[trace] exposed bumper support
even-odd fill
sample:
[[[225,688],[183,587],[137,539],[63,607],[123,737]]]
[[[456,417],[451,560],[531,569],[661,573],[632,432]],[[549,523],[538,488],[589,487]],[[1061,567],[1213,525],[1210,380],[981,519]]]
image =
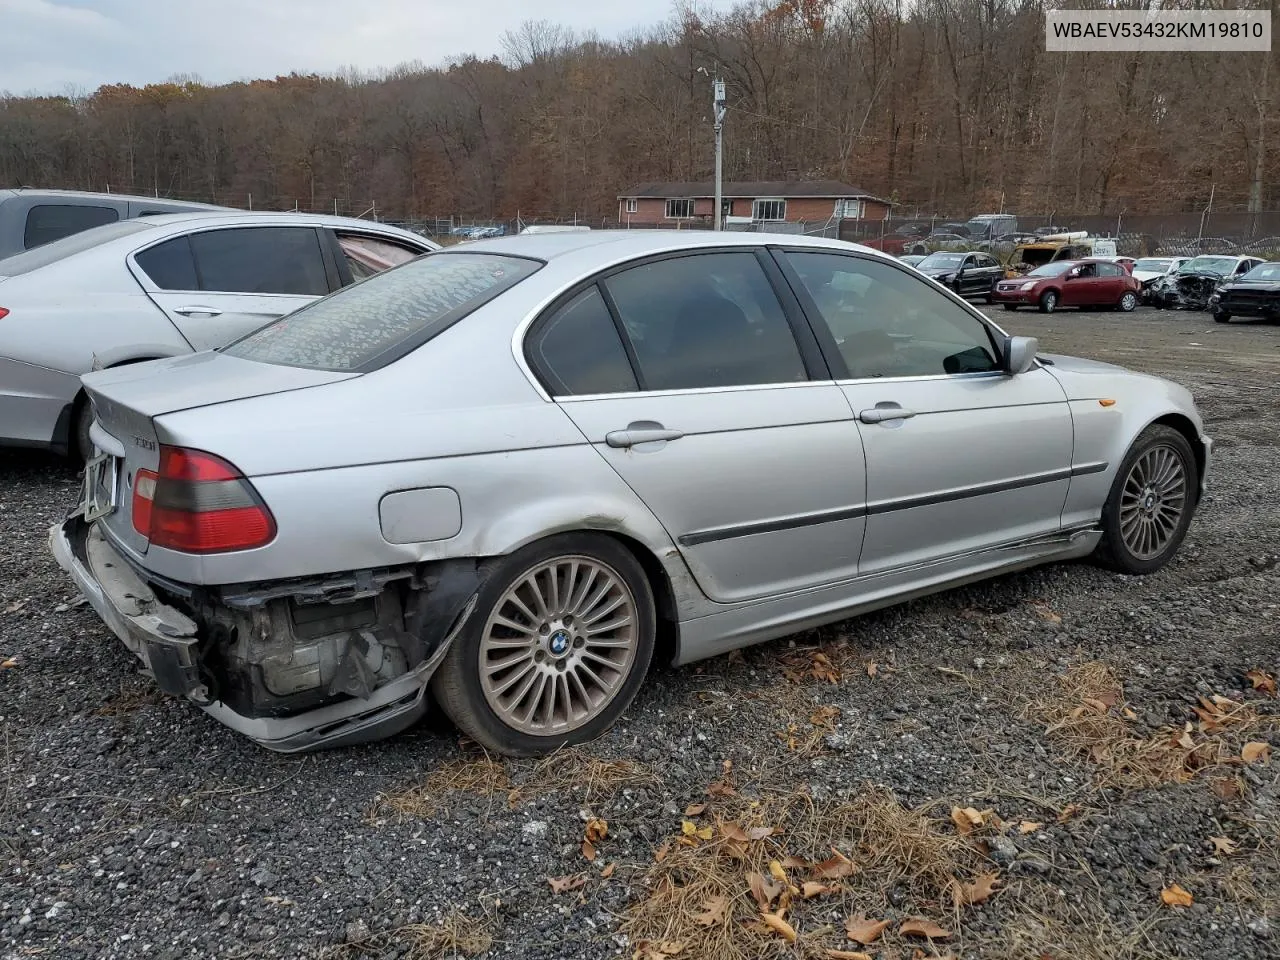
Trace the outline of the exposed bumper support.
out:
[[[164,692],[191,700],[214,718],[270,750],[294,753],[378,740],[408,728],[427,711],[427,684],[444,656],[463,617],[454,624],[444,624],[449,633],[430,649],[430,658],[363,697],[353,697],[285,717],[251,717],[240,714],[225,703],[212,701],[209,687],[202,675],[199,625],[180,610],[163,602],[146,582],[116,553],[99,531],[76,515],[50,529],[50,548],[59,565],[66,570],[106,624],[147,669]]]

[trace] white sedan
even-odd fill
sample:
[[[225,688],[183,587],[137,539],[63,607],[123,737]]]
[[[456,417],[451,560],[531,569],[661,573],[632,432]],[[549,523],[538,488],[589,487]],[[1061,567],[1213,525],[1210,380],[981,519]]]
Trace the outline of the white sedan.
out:
[[[110,223],[0,260],[0,445],[49,448],[61,453],[88,453],[91,415],[79,378],[88,371],[215,348],[358,280],[440,247],[420,235],[378,223],[341,217],[235,211],[159,215]]]

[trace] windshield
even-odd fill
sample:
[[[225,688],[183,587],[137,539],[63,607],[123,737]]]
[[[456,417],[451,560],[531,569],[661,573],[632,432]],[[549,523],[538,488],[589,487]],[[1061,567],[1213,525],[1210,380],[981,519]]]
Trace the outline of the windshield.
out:
[[[1047,277],[1060,275],[1075,266],[1075,262],[1063,260],[1046,264],[1028,272],[1025,276],[1040,277]]]
[[[17,276],[62,260],[106,242],[146,230],[155,229],[154,225],[143,220],[125,220],[88,229],[42,245],[26,252],[17,254],[0,260],[0,276],[10,277]]]
[[[1224,275],[1230,272],[1238,262],[1236,258],[1221,256],[1199,256],[1183,263],[1176,271],[1181,274],[1192,273],[1214,273],[1220,275]]]
[[[925,257],[917,266],[921,268],[943,267],[950,268],[959,267],[965,260],[964,254],[936,252]]]
[[[1139,271],[1156,272],[1161,273],[1167,271],[1173,261],[1169,259],[1144,258],[1136,261],[1134,265],[1133,269]]]
[[[1247,280],[1270,281],[1280,281],[1280,263],[1265,263],[1257,266],[1244,275],[1243,279]]]
[[[283,317],[222,349],[229,355],[264,363],[337,371],[368,372],[392,363],[539,269],[541,262],[525,258],[477,253],[438,253],[427,255],[361,281]]]

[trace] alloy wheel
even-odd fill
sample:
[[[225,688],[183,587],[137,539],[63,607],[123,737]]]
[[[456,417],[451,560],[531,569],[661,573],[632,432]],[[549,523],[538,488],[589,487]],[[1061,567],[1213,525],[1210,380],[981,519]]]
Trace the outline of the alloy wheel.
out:
[[[1125,482],[1120,503],[1120,534],[1126,548],[1139,560],[1152,560],[1165,550],[1179,528],[1187,502],[1187,469],[1181,457],[1171,446],[1160,444],[1144,452],[1133,465]]]
[[[561,556],[536,565],[516,578],[492,609],[481,638],[479,653],[482,690],[487,704],[510,728],[540,736],[560,734],[579,728],[598,715],[618,693],[630,673],[638,643],[639,622],[636,599],[620,574],[602,561],[586,556]]]

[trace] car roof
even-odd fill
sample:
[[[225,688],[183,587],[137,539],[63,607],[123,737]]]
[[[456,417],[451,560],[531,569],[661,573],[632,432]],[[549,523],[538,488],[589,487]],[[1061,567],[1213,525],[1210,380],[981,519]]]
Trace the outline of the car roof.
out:
[[[234,208],[194,201],[138,195],[61,189],[57,188],[34,188],[26,186],[0,189],[0,198],[18,196],[46,196],[52,199],[110,200],[151,204],[182,206],[221,211],[230,210]]]
[[[816,236],[736,231],[633,229],[618,229],[573,233],[527,234],[480,240],[445,248],[445,253],[487,252],[529,257],[549,261],[595,248],[611,258],[629,258],[704,247],[760,246],[766,244],[861,251],[889,261],[896,258],[857,244]]]

